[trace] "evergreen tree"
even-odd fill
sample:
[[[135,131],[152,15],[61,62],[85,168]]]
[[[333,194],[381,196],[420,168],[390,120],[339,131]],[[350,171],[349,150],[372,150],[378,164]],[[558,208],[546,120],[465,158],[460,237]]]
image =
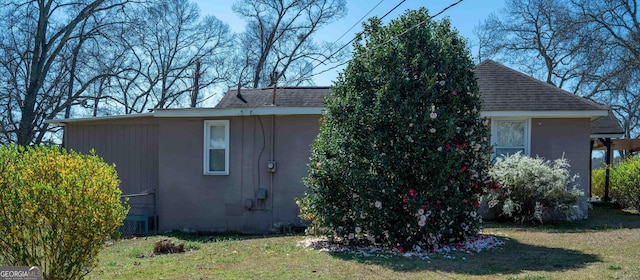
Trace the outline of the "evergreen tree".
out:
[[[320,133],[313,145],[308,177],[304,179],[308,190],[306,196],[298,201],[301,209],[301,217],[312,221],[309,231],[327,235],[348,244],[367,242],[401,251],[407,250],[433,249],[444,244],[462,241],[479,233],[482,218],[476,213],[479,197],[486,189],[490,150],[486,123],[480,118],[481,102],[474,72],[474,65],[464,40],[452,29],[448,20],[436,21],[430,18],[426,9],[410,11],[384,27],[378,18],[370,19],[354,44],[353,59],[339,76],[333,88],[333,96],[327,100],[327,110],[321,121]]]

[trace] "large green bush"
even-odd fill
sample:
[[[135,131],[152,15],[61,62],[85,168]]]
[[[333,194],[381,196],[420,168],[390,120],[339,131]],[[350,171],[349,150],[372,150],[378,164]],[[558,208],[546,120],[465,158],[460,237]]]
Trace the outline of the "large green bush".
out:
[[[115,232],[125,218],[127,210],[120,201],[121,192],[118,187],[119,181],[114,167],[106,164],[96,155],[81,155],[74,152],[61,151],[54,147],[49,148],[40,146],[29,148],[3,145],[0,149],[0,226],[0,257],[5,265],[38,266],[43,270],[43,274],[46,279],[79,279],[88,273],[95,265],[96,257],[106,237]]]
[[[321,121],[320,133],[313,145],[308,177],[304,181],[308,188],[306,197],[298,201],[302,217],[312,221],[309,231],[318,234],[327,234],[335,240],[347,243],[365,242],[399,250],[434,248],[445,243],[462,241],[477,234],[481,226],[481,218],[476,212],[479,196],[484,191],[489,150],[487,127],[480,118],[481,104],[472,61],[462,38],[451,28],[448,19],[437,22],[430,18],[425,8],[417,11],[409,11],[384,27],[378,19],[370,19],[355,44],[353,58],[335,84],[332,97],[327,100],[327,110]]]
[[[614,186],[612,196],[617,198],[619,203],[624,207],[629,207],[640,211],[640,156],[635,156],[626,159],[622,162],[614,166],[611,171],[611,185]]]
[[[591,196],[595,196],[602,197],[604,196],[605,182],[606,172],[606,168],[600,168],[596,169],[591,170]],[[610,185],[609,194],[611,194],[611,187]]]
[[[606,172],[606,168],[599,168],[591,170],[591,196],[596,197],[604,198],[605,188]],[[613,170],[610,170],[610,174],[609,197],[614,201],[619,202],[621,199],[621,195],[617,187],[612,182],[613,175]]]
[[[554,214],[561,214],[565,219],[572,220],[583,218],[582,208],[586,207],[586,200],[582,191],[578,190],[575,184],[576,176],[570,176],[568,161],[563,157],[552,162],[539,158],[532,158],[518,153],[504,158],[497,158],[495,163],[490,170],[490,175],[497,186],[487,194],[488,208],[495,210],[498,216],[520,222],[542,222],[548,218],[555,218]]]

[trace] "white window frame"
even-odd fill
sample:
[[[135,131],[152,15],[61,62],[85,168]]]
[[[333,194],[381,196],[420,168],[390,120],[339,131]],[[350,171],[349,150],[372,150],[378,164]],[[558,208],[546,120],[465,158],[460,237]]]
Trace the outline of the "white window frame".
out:
[[[229,175],[229,120],[205,120],[204,123],[203,153],[203,175]],[[210,139],[211,127],[218,127],[220,126],[224,126],[225,136],[225,167],[223,171],[211,171],[209,167],[210,160],[209,159],[210,155],[209,151],[211,147],[210,146]]]
[[[523,155],[530,156],[531,134],[531,118],[491,118],[491,144],[493,148],[492,155],[493,159],[497,156],[496,151],[497,146],[496,144],[498,135],[497,128],[498,127],[497,123],[502,122],[512,122],[517,121],[525,123],[524,132],[524,150]]]

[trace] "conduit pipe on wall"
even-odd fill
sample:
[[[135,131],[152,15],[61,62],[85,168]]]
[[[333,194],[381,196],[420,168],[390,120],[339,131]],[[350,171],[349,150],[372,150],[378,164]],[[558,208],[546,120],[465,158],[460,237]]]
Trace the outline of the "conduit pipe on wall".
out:
[[[274,180],[275,172],[270,172],[270,189],[269,194],[268,194],[271,201],[271,224],[274,224],[274,191],[273,193],[274,185]],[[275,125],[276,124],[275,115],[272,115],[272,130],[271,137],[272,135],[271,144],[271,161],[275,163],[275,138],[276,140],[275,134],[276,130]]]

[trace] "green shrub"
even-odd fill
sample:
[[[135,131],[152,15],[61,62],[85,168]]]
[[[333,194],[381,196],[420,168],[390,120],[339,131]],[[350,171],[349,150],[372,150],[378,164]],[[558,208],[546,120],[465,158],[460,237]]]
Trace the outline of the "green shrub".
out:
[[[410,11],[383,27],[379,19],[370,19],[354,45],[354,58],[340,75],[327,102],[327,110],[321,121],[320,133],[313,144],[308,176],[304,181],[308,189],[306,198],[298,200],[302,218],[312,221],[309,232],[328,235],[336,241],[372,243],[401,251],[427,249],[447,243],[462,241],[477,234],[481,226],[481,219],[477,212],[479,195],[484,192],[490,153],[487,128],[480,117],[481,103],[473,69],[474,65],[462,38],[451,28],[448,19],[438,22],[431,20],[425,8],[417,11]]]
[[[120,198],[121,192],[118,187],[119,181],[114,167],[106,164],[96,155],[81,155],[74,152],[61,151],[54,147],[49,148],[40,146],[29,148],[3,145],[0,149],[0,225],[0,257],[6,265],[37,266],[41,268],[46,279],[79,279],[91,271],[96,262],[96,256],[101,248],[104,240],[120,226],[128,211],[122,204]]]
[[[615,187],[616,192],[611,196],[619,199],[619,203],[624,207],[629,207],[640,211],[640,157],[636,156],[626,159],[622,162],[612,168],[611,173],[611,185]]]
[[[592,170],[591,175],[591,196],[597,196],[603,199],[605,191],[606,168],[600,168]],[[609,197],[614,201],[620,201],[621,197],[620,191],[618,189],[613,183],[613,178],[614,174],[613,171],[614,167],[610,171]]]
[[[489,208],[497,211],[497,216],[511,219],[518,222],[540,222],[557,214],[561,214],[566,220],[575,220],[583,217],[581,206],[586,207],[586,201],[583,197],[584,193],[576,188],[575,182],[576,176],[569,176],[569,163],[563,157],[552,162],[539,158],[532,158],[518,153],[505,158],[498,158],[489,173],[497,186],[487,194]]]
[[[604,197],[605,182],[606,172],[606,168],[599,168],[597,169],[593,169],[591,172],[591,194],[594,198],[596,196],[600,197]],[[611,185],[610,187],[610,195],[611,193]]]

